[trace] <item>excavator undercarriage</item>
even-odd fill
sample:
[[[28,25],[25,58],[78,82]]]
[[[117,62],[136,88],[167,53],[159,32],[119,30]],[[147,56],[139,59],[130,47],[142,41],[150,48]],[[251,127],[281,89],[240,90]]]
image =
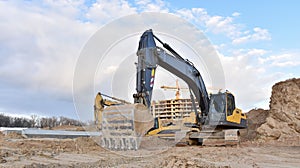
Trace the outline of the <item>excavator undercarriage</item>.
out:
[[[189,137],[189,141],[193,141],[194,145],[196,143],[200,145],[207,146],[222,146],[235,145],[239,144],[239,130],[237,129],[204,129],[199,132],[193,133],[192,133],[187,137]]]

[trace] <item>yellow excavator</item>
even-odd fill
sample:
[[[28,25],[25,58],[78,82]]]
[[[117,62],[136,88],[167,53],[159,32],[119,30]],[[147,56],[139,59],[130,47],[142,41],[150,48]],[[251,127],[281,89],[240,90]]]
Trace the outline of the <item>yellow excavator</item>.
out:
[[[233,94],[227,91],[214,94],[208,94],[203,80],[201,74],[191,62],[181,56],[167,44],[162,42],[159,38],[154,35],[151,29],[144,32],[140,39],[137,53],[138,59],[137,63],[136,84],[136,92],[133,96],[134,100],[134,104],[126,104],[125,102],[108,106],[102,110],[101,125],[102,136],[101,145],[106,148],[116,150],[134,150],[138,149],[143,136],[148,135],[158,135],[161,131],[169,129],[173,127],[173,125],[162,126],[157,119],[153,119],[153,117],[150,113],[153,85],[154,87],[155,72],[158,65],[172,73],[186,82],[189,88],[191,99],[194,109],[194,114],[190,115],[186,120],[190,120],[190,124],[177,124],[176,128],[181,128],[175,131],[175,140],[183,144],[220,145],[233,145],[239,143],[239,129],[246,128],[246,117],[240,109],[236,108]],[[156,46],[156,40],[162,44],[163,48]],[[195,101],[197,101],[201,113],[198,112]]]

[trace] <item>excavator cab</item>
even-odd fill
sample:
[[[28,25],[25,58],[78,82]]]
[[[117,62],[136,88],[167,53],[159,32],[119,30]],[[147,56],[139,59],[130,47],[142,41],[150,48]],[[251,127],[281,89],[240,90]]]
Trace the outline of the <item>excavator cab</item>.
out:
[[[243,114],[241,110],[235,107],[235,102],[234,95],[227,91],[223,93],[220,92],[216,94],[211,94],[210,97],[210,103],[209,114],[206,122],[205,125],[226,127],[245,128],[246,128],[246,118],[245,114]]]

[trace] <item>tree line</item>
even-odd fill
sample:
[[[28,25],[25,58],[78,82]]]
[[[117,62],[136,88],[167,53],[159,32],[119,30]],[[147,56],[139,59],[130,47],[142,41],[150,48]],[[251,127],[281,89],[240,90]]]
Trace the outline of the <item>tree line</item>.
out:
[[[85,125],[84,123],[78,120],[73,119],[61,116],[59,117],[40,117],[36,115],[31,115],[31,117],[30,118],[20,117],[14,117],[8,116],[4,114],[0,114],[0,127],[18,127],[37,128],[45,128],[49,127],[50,128],[63,125],[68,125],[81,126]]]

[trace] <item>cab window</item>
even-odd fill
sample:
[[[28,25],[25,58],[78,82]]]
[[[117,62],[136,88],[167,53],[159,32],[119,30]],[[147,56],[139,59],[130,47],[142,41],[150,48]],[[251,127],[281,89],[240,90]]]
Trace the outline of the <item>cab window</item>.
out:
[[[234,97],[232,94],[226,94],[227,96],[227,102],[226,100],[227,106],[227,116],[228,116],[232,115],[235,108],[235,104]]]
[[[210,110],[210,112],[215,113],[224,113],[225,109],[225,97],[223,93],[223,95],[219,94],[221,95],[215,95],[211,97]]]

